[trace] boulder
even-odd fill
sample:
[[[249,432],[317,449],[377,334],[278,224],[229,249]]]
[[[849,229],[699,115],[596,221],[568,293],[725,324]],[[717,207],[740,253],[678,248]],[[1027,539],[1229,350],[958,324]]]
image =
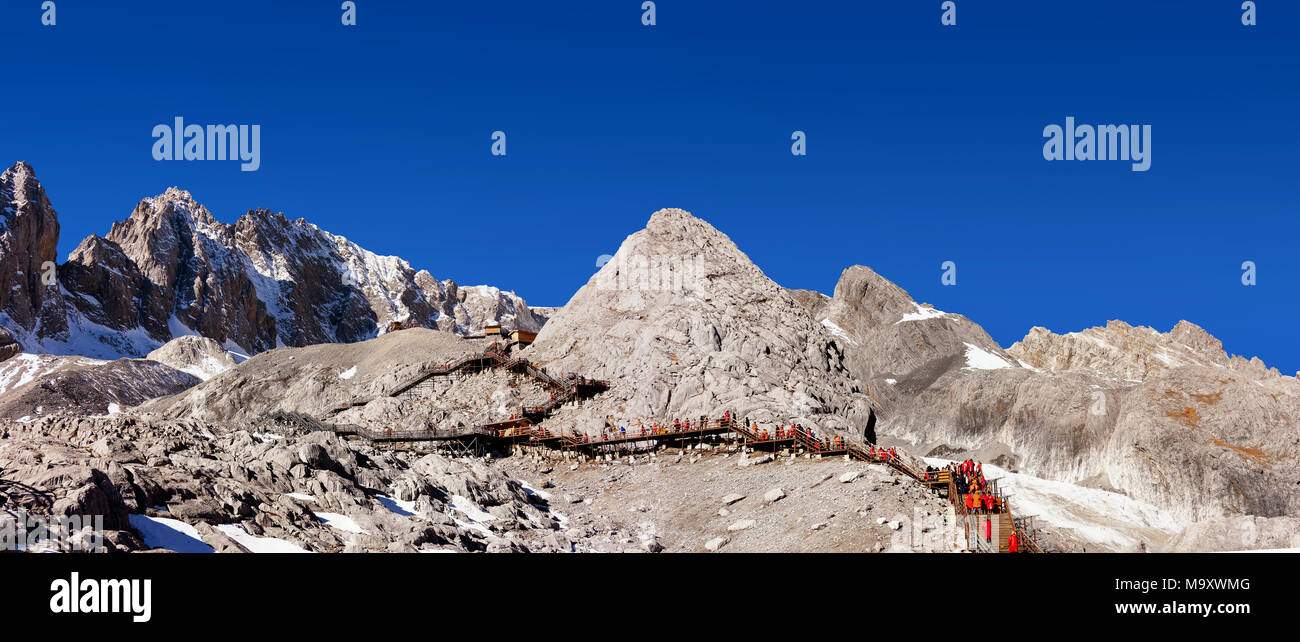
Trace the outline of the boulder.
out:
[[[726,529],[730,532],[735,532],[748,529],[756,525],[756,521],[752,519],[744,519],[733,523]]]

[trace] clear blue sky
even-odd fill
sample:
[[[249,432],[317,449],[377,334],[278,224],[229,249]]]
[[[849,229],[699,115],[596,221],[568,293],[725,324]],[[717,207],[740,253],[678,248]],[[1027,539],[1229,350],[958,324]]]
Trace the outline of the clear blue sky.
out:
[[[1234,353],[1258,356],[1289,374],[1300,368],[1294,321],[1300,316],[1299,161],[1300,2],[1259,0],[1259,26],[1242,27],[1239,0],[1172,2],[958,0],[958,26],[940,25],[940,0],[817,2],[659,0],[656,27],[642,26],[640,0],[572,2],[401,2],[358,0],[358,26],[343,27],[339,1],[118,2],[57,0],[57,26],[41,27],[39,1],[0,4],[0,38],[7,52],[0,160],[32,162],[61,216],[63,255],[87,234],[103,234],[142,198],[181,185],[228,223],[255,206],[306,218],[377,253],[398,255],[440,277],[513,289],[536,305],[562,305],[619,243],[660,207],[682,207],[718,226],[782,286],[831,291],[844,266],[868,264],[922,300],[971,317],[1007,346],[1037,324],[1066,333],[1118,318],[1166,331],[1184,317],[1209,329]],[[262,167],[241,173],[236,163],[153,161],[151,129],[179,115],[191,123],[261,124]],[[1046,162],[1041,130],[1068,115],[1082,123],[1152,124],[1153,164],[1144,174],[1121,162]],[[532,233],[512,251],[485,251],[488,221]],[[508,133],[508,156],[489,155],[493,129]],[[789,154],[793,130],[808,132],[808,156]],[[1244,259],[1258,264],[1258,286],[1239,284]],[[940,285],[940,263],[957,262],[958,285]]]

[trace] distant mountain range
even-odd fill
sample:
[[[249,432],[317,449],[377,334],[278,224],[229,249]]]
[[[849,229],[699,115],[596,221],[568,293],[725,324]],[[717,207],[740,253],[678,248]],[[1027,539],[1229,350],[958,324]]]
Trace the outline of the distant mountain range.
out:
[[[249,211],[232,224],[221,223],[186,191],[175,188],[139,202],[126,220],[114,223],[107,236],[87,236],[61,265],[58,261],[59,224],[55,210],[29,164],[20,161],[0,174],[0,325],[0,357],[21,351],[80,355],[99,358],[141,357],[175,337],[192,334],[211,338],[233,352],[249,355],[280,346],[302,346],[327,342],[352,342],[374,337],[396,322],[465,334],[480,331],[485,323],[497,322],[507,329],[538,330],[547,318],[513,293],[488,286],[460,286],[450,280],[440,280],[396,257],[377,255],[301,219],[293,220],[263,209]]]

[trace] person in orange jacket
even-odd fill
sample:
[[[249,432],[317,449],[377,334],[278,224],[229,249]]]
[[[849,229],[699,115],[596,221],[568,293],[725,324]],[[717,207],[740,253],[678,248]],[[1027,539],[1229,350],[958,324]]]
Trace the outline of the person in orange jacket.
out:
[[[973,511],[973,495],[967,493],[964,498],[965,504],[966,509],[968,513]]]

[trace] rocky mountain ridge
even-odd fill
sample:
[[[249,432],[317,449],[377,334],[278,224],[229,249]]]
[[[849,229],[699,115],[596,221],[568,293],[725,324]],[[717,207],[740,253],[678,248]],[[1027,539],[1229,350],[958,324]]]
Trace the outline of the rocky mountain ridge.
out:
[[[1167,334],[1114,321],[1106,326],[1058,336],[1038,327],[1005,351],[967,318],[924,307],[866,267],[856,266],[844,271],[834,297],[801,296],[813,315],[849,337],[848,359],[878,404],[879,432],[884,440],[933,457],[972,456],[1043,478],[1119,491],[1167,511],[1185,522],[1229,516],[1283,517],[1300,511],[1300,497],[1293,491],[1300,478],[1300,383],[1255,360],[1225,354],[1220,342],[1190,322],[1181,322]]]
[[[1154,374],[1185,366],[1218,367],[1247,372],[1256,377],[1281,376],[1277,369],[1269,369],[1257,356],[1248,360],[1238,355],[1228,356],[1220,341],[1198,326],[1185,320],[1181,321],[1166,334],[1149,327],[1135,327],[1118,320],[1111,320],[1105,326],[1059,335],[1040,327],[1033,327],[1025,338],[1008,348],[1008,353],[1030,366],[1054,372],[1085,370],[1099,375],[1132,382],[1141,381]]]
[[[57,265],[58,217],[29,165],[20,162],[0,174],[0,276],[6,286],[0,296],[0,324],[24,350],[107,358],[142,356],[178,335],[199,334],[244,355],[279,347],[363,340],[383,332],[394,322],[464,334],[480,331],[485,323],[497,322],[507,329],[538,330],[545,320],[514,293],[487,286],[461,286],[450,280],[440,280],[394,256],[379,256],[301,219],[293,220],[264,209],[251,210],[232,224],[221,223],[188,192],[174,187],[140,202],[125,220],[114,223],[107,236],[90,236],[83,240],[62,265]],[[13,351],[0,344],[0,353]]]

